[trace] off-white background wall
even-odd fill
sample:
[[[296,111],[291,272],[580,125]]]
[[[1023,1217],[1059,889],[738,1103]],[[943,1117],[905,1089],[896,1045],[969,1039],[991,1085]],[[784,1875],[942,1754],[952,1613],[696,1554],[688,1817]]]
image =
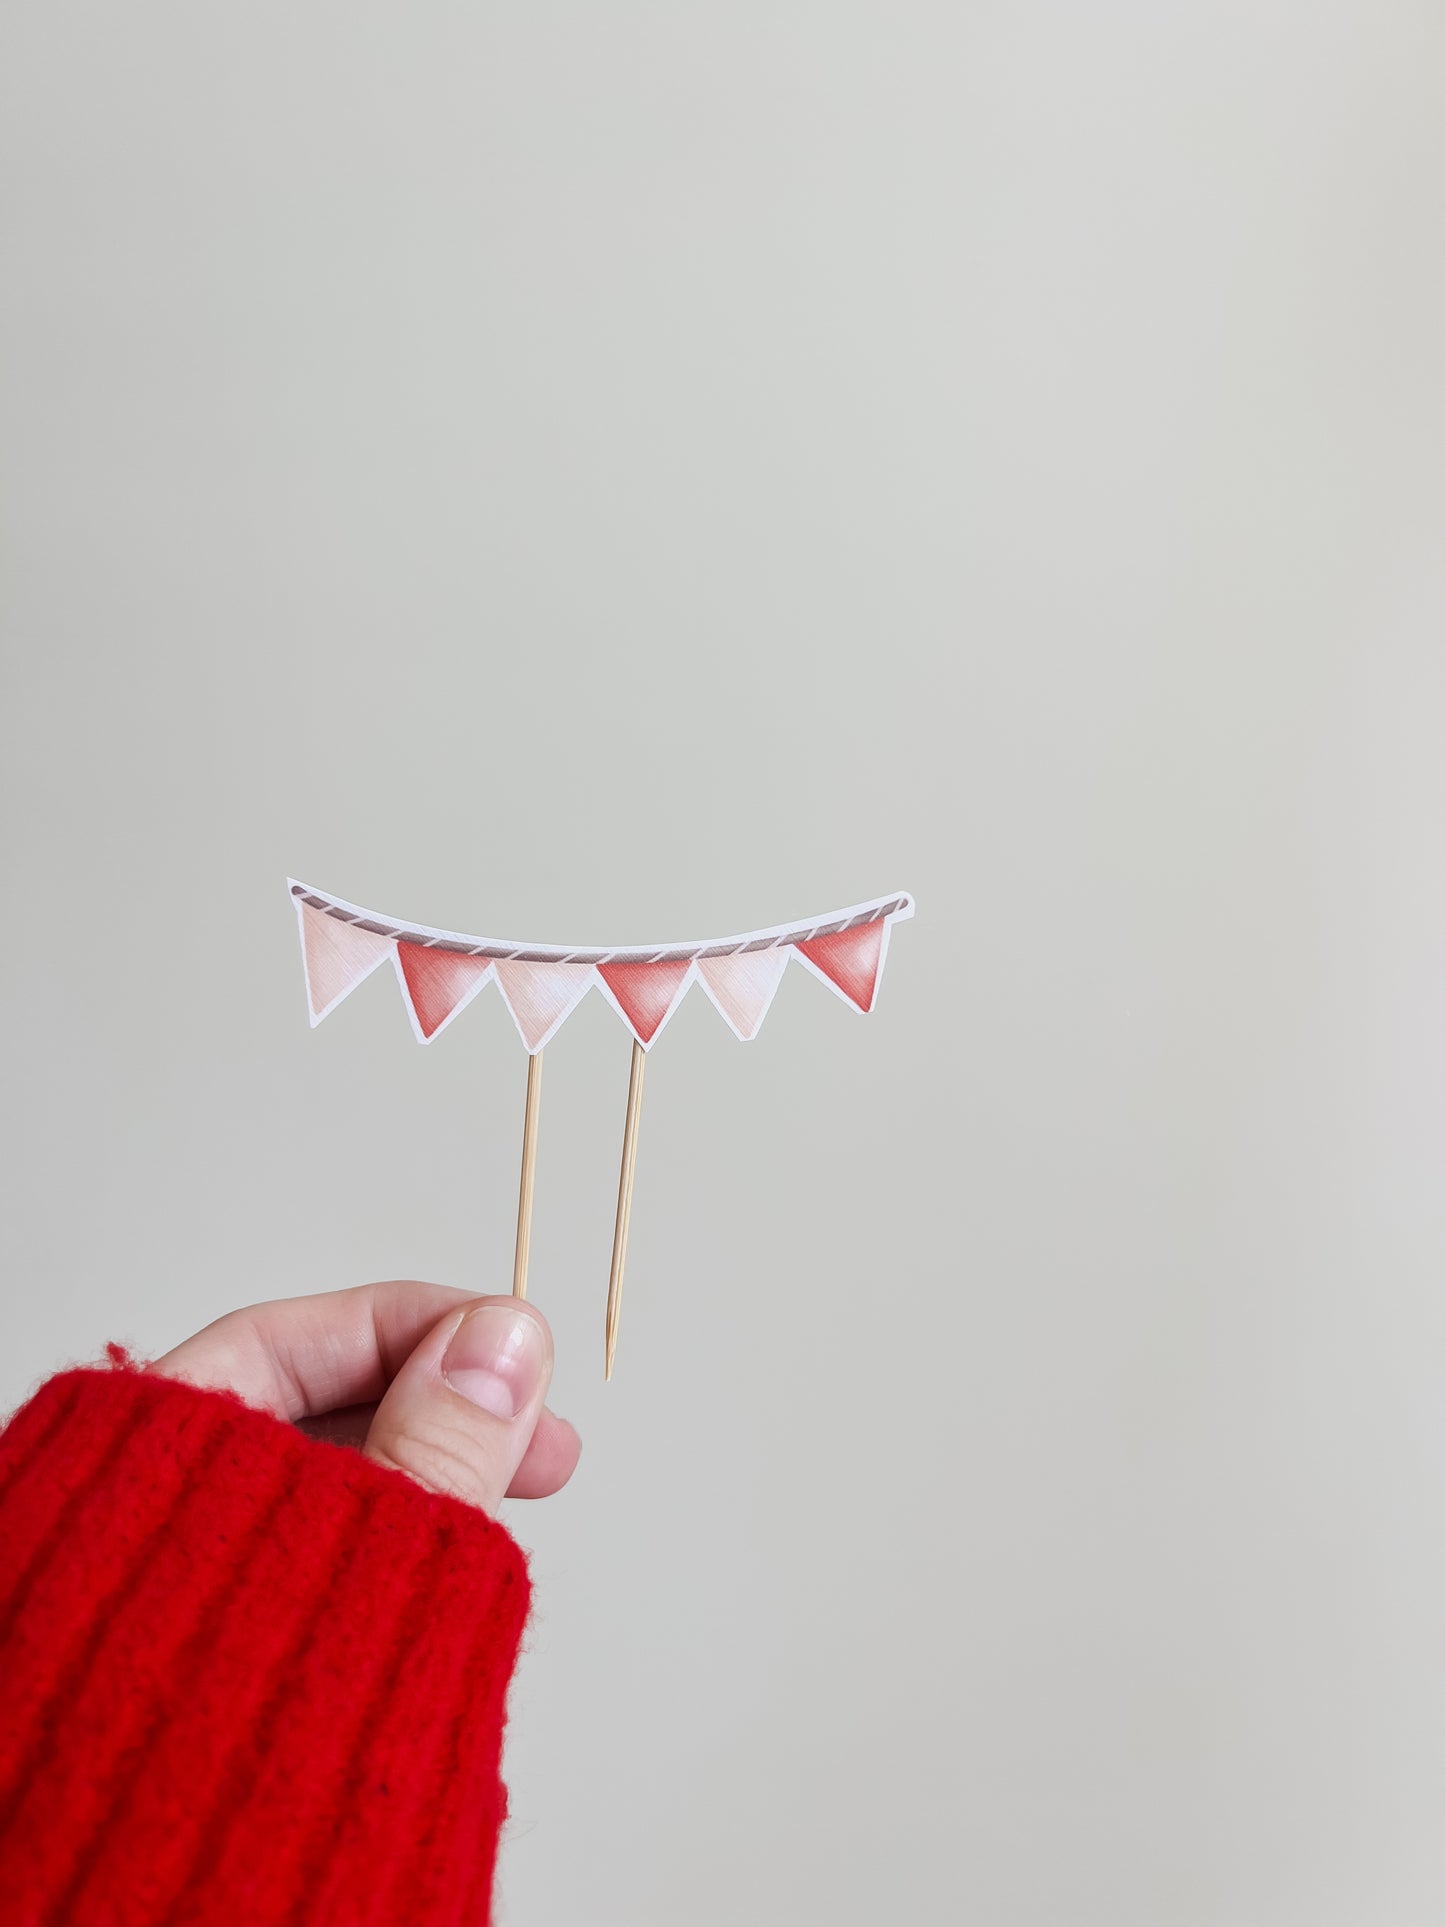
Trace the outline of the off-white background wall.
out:
[[[867,1024],[795,971],[758,1043],[743,1049],[695,994],[652,1058],[618,1378],[601,1385],[602,1313],[627,1065],[626,1033],[594,997],[548,1053],[533,1286],[559,1337],[556,1400],[587,1440],[573,1488],[513,1521],[534,1556],[539,1612],[515,1694],[501,1919],[518,1927],[910,1922],[1000,1927],[1434,1927],[1445,1915],[1445,899],[1441,888],[1445,18],[1426,0],[1045,4],[79,5],[15,0],[3,11],[4,1309],[3,1399],[114,1335],[159,1350],[235,1303],[397,1274],[506,1288],[525,1060],[494,992],[424,1052],[384,975],[308,1034],[286,874],[443,926],[627,941],[762,924],[902,886],[919,898]]]

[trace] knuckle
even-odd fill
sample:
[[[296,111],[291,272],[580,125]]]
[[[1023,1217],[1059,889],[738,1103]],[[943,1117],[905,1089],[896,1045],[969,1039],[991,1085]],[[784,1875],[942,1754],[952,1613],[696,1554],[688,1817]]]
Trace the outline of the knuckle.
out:
[[[481,1504],[488,1487],[486,1454],[459,1428],[433,1422],[372,1441],[372,1454],[430,1490],[472,1505]]]

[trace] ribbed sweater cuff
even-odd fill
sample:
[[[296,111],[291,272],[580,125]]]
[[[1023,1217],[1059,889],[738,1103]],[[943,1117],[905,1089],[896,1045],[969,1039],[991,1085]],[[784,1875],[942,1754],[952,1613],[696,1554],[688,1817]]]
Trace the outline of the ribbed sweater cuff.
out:
[[[482,1923],[487,1916],[497,1832],[506,1811],[499,1762],[505,1696],[529,1602],[524,1558],[505,1530],[480,1512],[430,1493],[353,1451],[320,1443],[234,1399],[130,1368],[70,1371],[48,1382],[0,1436],[0,1907],[7,1922],[60,1927],[269,1927],[281,1923]]]

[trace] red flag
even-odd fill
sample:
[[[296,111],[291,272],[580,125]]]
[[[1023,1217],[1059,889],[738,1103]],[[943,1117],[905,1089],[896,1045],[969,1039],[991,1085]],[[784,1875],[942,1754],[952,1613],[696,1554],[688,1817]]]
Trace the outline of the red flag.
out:
[[[817,972],[861,1012],[866,1013],[872,1009],[881,972],[886,924],[879,920],[797,943],[795,947]]]
[[[653,1041],[679,1001],[689,977],[691,961],[685,959],[646,963],[605,963],[597,966],[598,972],[637,1039],[645,1047]]]
[[[418,1036],[424,1043],[430,1040],[456,1016],[484,986],[492,969],[491,960],[402,941],[396,945],[399,974]]]

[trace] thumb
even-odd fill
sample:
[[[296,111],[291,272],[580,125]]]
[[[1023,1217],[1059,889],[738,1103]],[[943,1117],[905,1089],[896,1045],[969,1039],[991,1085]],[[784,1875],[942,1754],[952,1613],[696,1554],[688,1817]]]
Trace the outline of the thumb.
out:
[[[428,1488],[495,1513],[524,1455],[543,1408],[553,1362],[552,1335],[542,1315],[516,1297],[483,1298],[459,1313],[449,1312],[427,1334],[402,1366],[376,1409],[364,1448],[368,1455],[407,1474]]]

